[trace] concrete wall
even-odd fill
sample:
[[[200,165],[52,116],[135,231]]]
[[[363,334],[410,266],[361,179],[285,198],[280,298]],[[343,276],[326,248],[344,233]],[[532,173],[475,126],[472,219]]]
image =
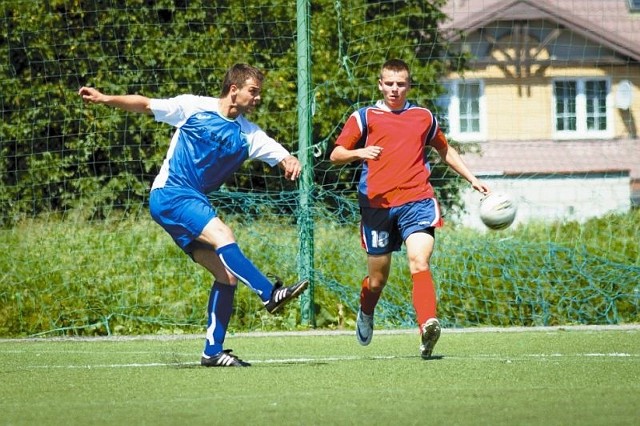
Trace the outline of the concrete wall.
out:
[[[600,173],[573,175],[562,175],[558,174],[526,176],[479,176],[479,178],[488,184],[494,192],[503,192],[511,195],[518,205],[518,213],[512,226],[533,221],[551,222],[556,221],[574,221],[583,222],[588,219],[615,212],[626,212],[631,208],[630,179],[628,173]],[[464,226],[479,229],[486,229],[479,217],[479,206],[482,195],[471,189],[467,189],[463,194],[465,210],[457,220]]]

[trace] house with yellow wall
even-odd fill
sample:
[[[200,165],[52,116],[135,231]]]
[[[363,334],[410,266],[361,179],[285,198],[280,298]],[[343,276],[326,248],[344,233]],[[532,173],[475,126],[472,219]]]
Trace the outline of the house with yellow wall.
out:
[[[495,190],[511,194],[519,204],[517,222],[533,220],[583,220],[613,212],[624,212],[640,204],[640,142],[638,138],[640,105],[640,0],[449,0],[443,10],[451,18],[442,25],[442,32],[454,48],[469,54],[468,68],[449,75],[444,83],[449,93],[438,101],[442,125],[450,138],[460,142],[473,143],[477,150],[468,150],[463,157],[472,170]],[[480,226],[477,210],[480,196],[470,191],[464,195],[466,208],[462,221],[469,226]]]

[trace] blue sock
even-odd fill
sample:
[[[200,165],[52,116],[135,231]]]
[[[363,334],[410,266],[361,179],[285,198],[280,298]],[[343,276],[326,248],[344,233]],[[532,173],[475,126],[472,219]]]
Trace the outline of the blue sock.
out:
[[[270,299],[273,288],[273,284],[245,257],[236,243],[232,243],[219,248],[216,251],[226,268],[237,278],[244,283],[261,298],[262,302],[266,302]]]
[[[219,353],[223,350],[223,345],[227,329],[232,313],[234,297],[237,286],[226,285],[215,281],[211,289],[209,298],[207,311],[208,315],[204,355],[213,356]]]

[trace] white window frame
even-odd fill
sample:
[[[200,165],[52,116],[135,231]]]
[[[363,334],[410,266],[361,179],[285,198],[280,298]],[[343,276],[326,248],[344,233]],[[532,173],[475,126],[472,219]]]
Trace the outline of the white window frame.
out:
[[[569,77],[565,78],[556,78],[552,80],[551,90],[552,100],[551,109],[553,138],[560,140],[587,139],[608,139],[612,138],[614,134],[613,127],[614,118],[613,114],[614,110],[613,99],[611,88],[611,79],[608,77]],[[606,105],[606,130],[587,130],[587,109],[586,86],[586,82],[596,82],[598,81],[604,81],[606,85],[607,91],[605,103]],[[576,130],[557,130],[556,125],[557,121],[556,98],[555,87],[557,82],[572,82],[576,84],[575,112],[576,116]]]
[[[477,142],[486,141],[487,118],[485,92],[484,87],[484,81],[480,79],[458,79],[456,80],[447,80],[444,84],[448,90],[448,94],[444,96],[448,99],[447,111],[448,131],[449,136],[457,141],[466,142]],[[479,89],[480,95],[478,100],[479,106],[479,131],[475,132],[462,132],[460,124],[460,96],[459,98],[460,86],[464,84],[479,84]]]

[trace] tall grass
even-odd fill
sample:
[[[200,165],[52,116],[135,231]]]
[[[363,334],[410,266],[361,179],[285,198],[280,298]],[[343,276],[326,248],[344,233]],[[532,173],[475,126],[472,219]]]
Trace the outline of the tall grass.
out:
[[[25,220],[13,228],[0,231],[0,270],[0,336],[17,336],[45,334],[87,335],[191,332],[202,330],[211,277],[177,248],[167,234],[144,214],[139,217],[119,217],[115,214],[104,220],[87,220],[72,215]],[[640,274],[640,211],[610,216],[585,223],[533,224],[504,232],[481,232],[447,226],[438,232],[436,252],[432,262],[439,291],[442,316],[453,326],[475,324],[552,324],[589,321],[592,316],[603,319],[594,322],[628,322],[637,321]],[[345,225],[318,220],[314,234],[315,254],[315,304],[320,326],[333,328],[348,325],[352,320],[360,281],[365,273],[365,256],[359,245],[357,224]],[[263,271],[276,273],[289,283],[296,279],[298,232],[293,222],[275,218],[249,222],[227,217],[245,254]],[[237,292],[233,330],[295,329],[299,327],[299,308],[293,303],[281,315],[272,316],[262,310],[260,300],[246,289]],[[410,288],[411,282],[404,253],[395,256],[389,287],[385,291],[381,325],[406,325],[411,321]],[[590,293],[571,300],[575,292],[586,289],[613,294],[608,298],[593,300]],[[567,306],[559,315],[546,303]],[[542,305],[537,304],[536,298],[546,299]]]

